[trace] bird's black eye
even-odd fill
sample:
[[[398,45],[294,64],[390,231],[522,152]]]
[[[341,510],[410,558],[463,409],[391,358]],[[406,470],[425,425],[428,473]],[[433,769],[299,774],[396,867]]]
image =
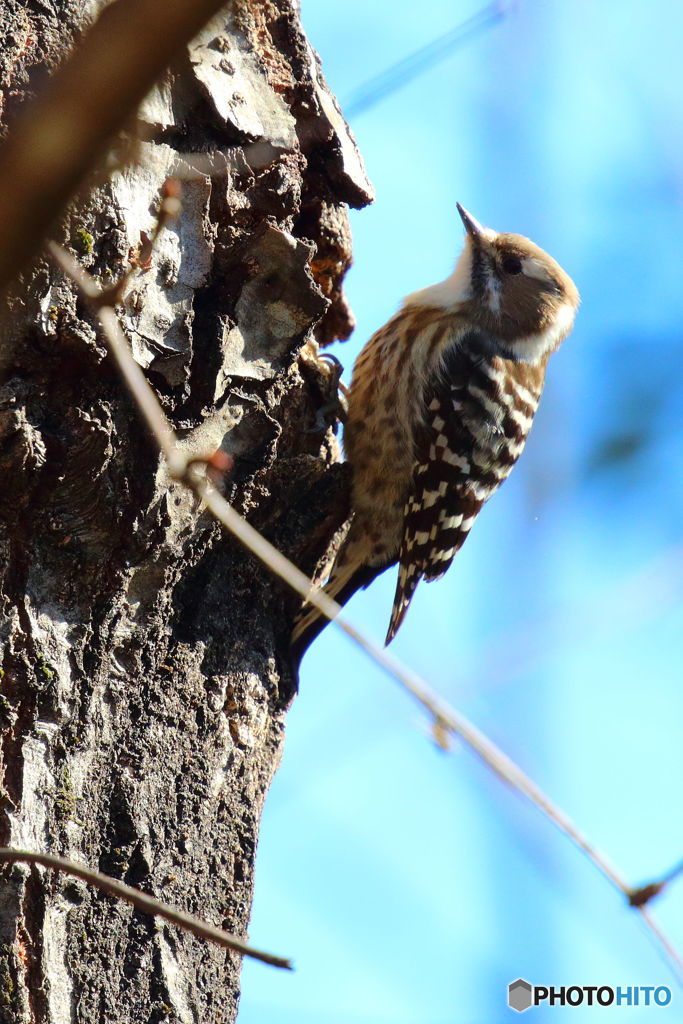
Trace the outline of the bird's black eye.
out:
[[[505,272],[509,274],[514,275],[521,273],[522,269],[522,261],[518,256],[506,256],[502,261],[502,267]]]

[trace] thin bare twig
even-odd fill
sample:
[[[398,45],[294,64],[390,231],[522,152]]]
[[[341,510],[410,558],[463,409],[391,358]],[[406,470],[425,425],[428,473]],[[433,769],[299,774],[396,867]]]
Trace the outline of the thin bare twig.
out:
[[[343,616],[341,607],[319,588],[231,507],[205,476],[199,474],[193,464],[196,460],[187,458],[179,448],[171,426],[131,351],[114,310],[106,304],[107,294],[98,290],[93,280],[65,250],[51,243],[50,250],[62,268],[95,307],[107,342],[117,361],[130,392],[167,461],[171,476],[191,488],[213,515],[272,572],[332,621],[409,693],[430,715],[437,735],[443,739],[446,732],[457,736],[500,778],[530,802],[564,835],[579,848],[608,882],[629,901],[632,889],[605,855],[517,764],[465,717],[436,694],[422,678],[364,635]],[[636,909],[679,981],[683,986],[683,960],[644,906],[636,905]]]
[[[117,363],[119,370],[143,417],[156,440],[167,463],[171,476],[181,479],[187,472],[187,460],[179,450],[176,437],[169,422],[145,378],[141,368],[130,355],[127,341],[122,331],[112,305],[101,303],[107,294],[101,291],[94,280],[66,250],[52,242],[48,246],[52,255],[64,272],[77,286],[84,297],[95,306],[108,345]]]
[[[144,893],[104,874],[58,856],[8,848],[0,848],[0,863],[12,863],[19,862],[41,865],[81,879],[107,893],[129,903],[142,912],[162,918],[199,937],[244,955],[282,969],[292,969],[292,961],[257,949],[249,945],[242,940],[192,915],[171,907]]]
[[[629,902],[632,907],[643,907],[659,894],[671,883],[678,877],[683,874],[683,860],[676,865],[660,879],[631,890],[629,894]]]

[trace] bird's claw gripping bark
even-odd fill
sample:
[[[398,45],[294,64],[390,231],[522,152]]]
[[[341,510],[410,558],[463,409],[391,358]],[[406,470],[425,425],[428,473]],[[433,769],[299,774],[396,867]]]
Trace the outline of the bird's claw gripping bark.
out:
[[[317,411],[313,425],[304,432],[309,434],[323,432],[331,426],[336,426],[337,422],[345,423],[347,414],[347,398],[348,390],[341,380],[344,367],[337,357],[329,353],[320,353],[316,342],[309,342],[302,351],[301,360],[305,368],[315,374],[315,382],[323,401]]]

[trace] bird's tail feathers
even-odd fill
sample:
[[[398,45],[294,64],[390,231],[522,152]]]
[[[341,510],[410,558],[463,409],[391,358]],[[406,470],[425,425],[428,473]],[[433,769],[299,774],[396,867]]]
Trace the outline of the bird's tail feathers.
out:
[[[423,574],[419,566],[414,563],[406,564],[400,564],[397,584],[389,627],[385,641],[385,647],[394,639],[404,619],[417,586]]]
[[[333,570],[332,574],[322,590],[327,595],[343,606],[358,590],[367,586],[385,567],[377,568],[361,564],[355,561],[346,560]],[[312,642],[325,627],[329,620],[316,607],[306,604],[296,618],[291,639],[291,654],[297,665]]]

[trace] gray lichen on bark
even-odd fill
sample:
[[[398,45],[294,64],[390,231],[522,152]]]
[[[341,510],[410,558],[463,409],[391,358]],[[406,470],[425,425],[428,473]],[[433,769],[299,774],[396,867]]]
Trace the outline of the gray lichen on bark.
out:
[[[120,382],[89,312],[54,266],[41,259],[13,289],[4,315],[0,391],[0,667],[0,843],[69,855],[240,934],[247,933],[260,809],[279,759],[290,677],[285,648],[297,600],[217,527],[179,485],[171,483]],[[220,447],[236,461],[225,488],[233,504],[306,571],[312,572],[347,516],[347,477],[339,461],[334,416],[321,423],[319,410],[329,404],[329,381],[299,354],[315,335],[323,343],[349,334],[352,324],[341,286],[351,256],[346,206],[366,204],[372,196],[359,156],[302,31],[293,0],[236,3],[195,40],[140,109],[135,159],[82,193],[55,234],[97,278],[111,281],[135,261],[137,268],[119,312],[124,329],[187,450],[203,454]],[[17,866],[0,875],[0,1022],[233,1021],[239,997],[239,959],[153,920],[64,876]],[[6,120],[62,55],[65,41],[93,11],[88,5],[56,0],[40,5],[1,4],[3,40],[1,75]],[[164,179],[190,166],[198,172],[184,184],[181,218],[164,230],[151,261],[147,252]]]

